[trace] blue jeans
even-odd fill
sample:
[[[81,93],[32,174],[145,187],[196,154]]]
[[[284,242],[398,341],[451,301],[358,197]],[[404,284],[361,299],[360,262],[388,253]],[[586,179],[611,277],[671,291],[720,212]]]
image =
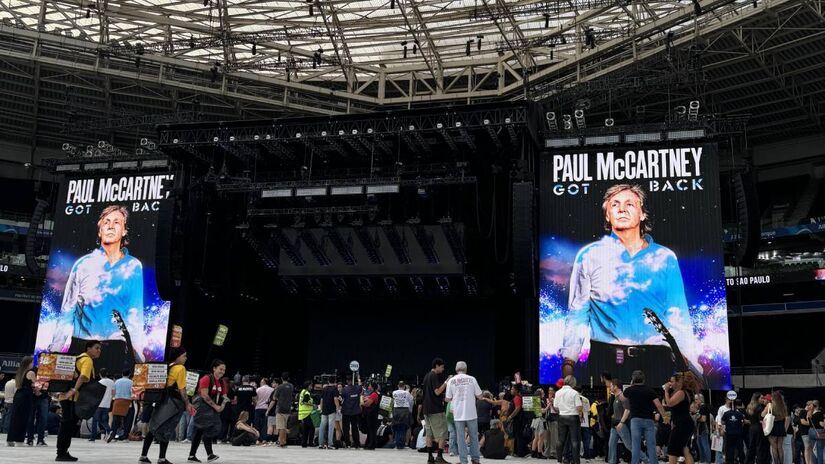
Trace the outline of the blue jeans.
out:
[[[474,461],[480,461],[481,458],[478,435],[478,423],[476,419],[465,421],[455,421],[454,427],[457,433],[458,449],[461,464],[468,464],[468,455]],[[469,449],[465,439],[465,427],[470,440]]]
[[[656,446],[656,432],[655,423],[652,419],[636,418],[630,420],[631,429],[632,451],[632,457],[631,464],[640,464],[642,451],[640,450],[643,438],[647,444],[647,453],[650,463],[657,463]]]
[[[588,427],[581,427],[582,441],[582,445],[581,445],[583,457],[586,459],[591,459],[592,450],[591,448],[592,430]]]
[[[101,427],[107,436],[108,436],[110,432],[110,426],[109,428],[108,418],[109,408],[98,408],[95,413],[92,419],[92,433],[90,439],[91,441],[95,441],[99,436],[99,431]]]
[[[46,399],[35,400],[33,403],[33,410],[29,422],[27,432],[27,441],[33,441],[35,432],[36,431],[38,439],[38,442],[43,442],[45,437],[46,423],[48,418],[49,406],[49,401],[47,397]]]
[[[0,433],[8,433],[9,428],[10,424],[10,420],[14,410],[14,403],[10,403],[6,402],[4,405],[4,411],[2,423],[2,427],[0,427]]]
[[[724,451],[719,451],[715,452],[715,464],[723,464],[724,462],[724,452],[725,448],[724,439],[723,437],[723,445],[722,450]]]
[[[447,422],[449,435],[448,449],[449,453],[452,453],[453,455],[457,454],[457,436],[455,424],[454,422],[448,420]]]
[[[704,432],[696,435],[696,441],[699,454],[699,463],[711,463],[711,454],[709,438],[709,432]]]
[[[179,437],[182,441],[184,439],[192,441],[194,434],[194,423],[193,418],[188,412],[184,412],[184,413],[181,417],[179,424]]]
[[[631,444],[631,439],[628,427],[624,426],[619,432],[614,426],[610,432],[608,447],[608,464],[618,464],[618,441],[621,440],[625,447],[630,448]]]
[[[408,424],[404,422],[400,423],[392,425],[395,444],[396,449],[404,449],[405,445],[407,429],[408,429]]]
[[[334,447],[335,431],[335,414],[330,414],[328,415],[321,415],[321,421],[319,431],[319,447],[322,446]]]
[[[809,429],[809,439],[814,452],[817,464],[825,464],[825,440],[816,440],[816,433],[814,428]]]
[[[267,432],[267,420],[266,409],[254,409],[254,425],[255,429],[259,431],[259,440],[265,440]]]

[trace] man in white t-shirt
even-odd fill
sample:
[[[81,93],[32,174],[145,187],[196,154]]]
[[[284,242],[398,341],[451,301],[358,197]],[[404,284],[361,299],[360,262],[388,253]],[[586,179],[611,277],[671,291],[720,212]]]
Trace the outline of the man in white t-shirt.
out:
[[[109,437],[111,432],[109,424],[109,412],[111,407],[114,389],[114,381],[110,378],[106,369],[102,367],[99,371],[100,377],[99,384],[106,386],[106,390],[100,404],[93,417],[92,424],[92,433],[89,441],[93,442],[100,437],[100,428],[105,432],[104,437]]]
[[[726,397],[725,403],[719,407],[715,420],[716,425],[714,433],[720,436],[724,440],[722,432],[723,431],[722,418],[724,414],[732,409],[733,402],[737,397],[736,393],[732,391],[729,391]],[[724,451],[717,451],[716,455],[715,464],[721,464],[724,462]],[[724,441],[722,443],[722,450],[724,450]]]
[[[395,439],[395,445],[397,449],[404,449],[406,436],[411,421],[414,399],[409,391],[407,391],[405,382],[401,381],[398,384],[398,389],[392,392],[393,404],[392,417],[393,431],[393,435]]]
[[[467,375],[467,364],[460,360],[455,367],[456,375],[449,380],[446,392],[446,400],[452,403],[452,407],[457,437],[459,455],[461,464],[467,464],[469,454],[473,464],[479,464],[481,455],[479,445],[476,400],[482,398],[482,391],[474,377]],[[465,427],[470,439],[469,450],[466,442],[463,438],[465,433]]]
[[[4,384],[4,410],[2,427],[0,427],[0,433],[8,433],[10,422],[14,407],[13,401],[16,390],[16,381],[14,376],[13,376]]]

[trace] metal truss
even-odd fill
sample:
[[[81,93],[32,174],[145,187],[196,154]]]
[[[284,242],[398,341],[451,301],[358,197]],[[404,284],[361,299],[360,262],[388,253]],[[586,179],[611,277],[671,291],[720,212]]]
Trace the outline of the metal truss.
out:
[[[111,143],[125,144],[136,121],[116,122],[118,107],[135,114],[163,115],[187,111],[199,101],[205,119],[254,119],[292,115],[340,115],[417,106],[530,99],[545,100],[580,85],[599,80],[674,49],[694,46],[708,57],[719,54],[716,70],[746,62],[762,70],[762,78],[775,87],[791,82],[781,94],[806,125],[817,127],[822,102],[810,80],[786,77],[799,71],[783,61],[771,61],[806,41],[822,43],[822,0],[723,0],[671,1],[608,0],[551,2],[531,0],[395,0],[244,1],[210,0],[206,5],[188,0],[148,0],[91,2],[80,0],[0,0],[0,82],[5,113],[0,118],[0,132],[13,137],[57,142],[59,132],[89,138],[89,125],[100,124]],[[730,45],[720,37],[738,29],[742,40]],[[816,19],[804,25],[788,20],[789,16]],[[753,46],[752,32],[770,44]],[[710,67],[705,78],[718,79]],[[805,38],[792,34],[805,28]]]
[[[503,126],[507,127],[524,126],[527,122],[527,108],[519,104],[508,104],[481,109],[463,109],[442,111],[429,111],[418,114],[382,114],[359,117],[337,118],[317,118],[307,121],[297,121],[281,122],[277,121],[221,124],[202,124],[183,126],[160,127],[159,146],[214,144],[220,142],[240,143],[245,142],[296,140],[321,140],[334,137],[377,137],[401,134],[420,137],[421,131],[440,131],[439,125],[450,128],[461,128],[465,130]]]

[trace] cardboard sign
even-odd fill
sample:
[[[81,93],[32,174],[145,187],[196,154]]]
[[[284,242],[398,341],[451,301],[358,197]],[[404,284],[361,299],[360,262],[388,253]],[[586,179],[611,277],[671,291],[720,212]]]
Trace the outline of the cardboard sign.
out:
[[[217,330],[213,341],[213,345],[217,346],[221,346],[223,345],[228,332],[228,327],[224,325],[219,325]]]
[[[530,396],[525,396],[521,399],[523,400],[522,409],[524,410],[528,410],[532,411],[534,408],[534,398]]]
[[[181,346],[182,338],[182,327],[179,325],[173,325],[172,330],[172,334],[170,342],[170,347],[176,348]]]
[[[163,389],[166,385],[168,365],[161,363],[149,363],[147,364],[135,364],[134,368],[133,383],[133,389],[138,388],[142,391],[146,389]]]
[[[392,369],[392,365],[388,364],[386,367],[385,374],[385,378],[389,378],[391,375]]]
[[[75,369],[75,356],[56,353],[41,353],[39,359],[37,376],[37,380],[41,382],[58,381],[70,381],[74,379]]]
[[[195,394],[200,376],[198,372],[194,371],[187,371],[186,376],[186,390],[188,396],[192,396]]]
[[[386,396],[381,396],[379,407],[382,411],[383,410],[390,412],[392,409],[392,397]]]

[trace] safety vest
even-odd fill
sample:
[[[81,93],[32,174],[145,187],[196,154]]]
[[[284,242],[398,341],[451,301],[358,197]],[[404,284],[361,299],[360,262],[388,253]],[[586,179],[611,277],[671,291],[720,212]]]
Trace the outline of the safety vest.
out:
[[[298,412],[298,421],[302,420],[310,415],[314,407],[314,403],[311,395],[308,390],[302,389],[299,395]],[[304,402],[305,395],[309,397],[309,402],[307,403]]]

